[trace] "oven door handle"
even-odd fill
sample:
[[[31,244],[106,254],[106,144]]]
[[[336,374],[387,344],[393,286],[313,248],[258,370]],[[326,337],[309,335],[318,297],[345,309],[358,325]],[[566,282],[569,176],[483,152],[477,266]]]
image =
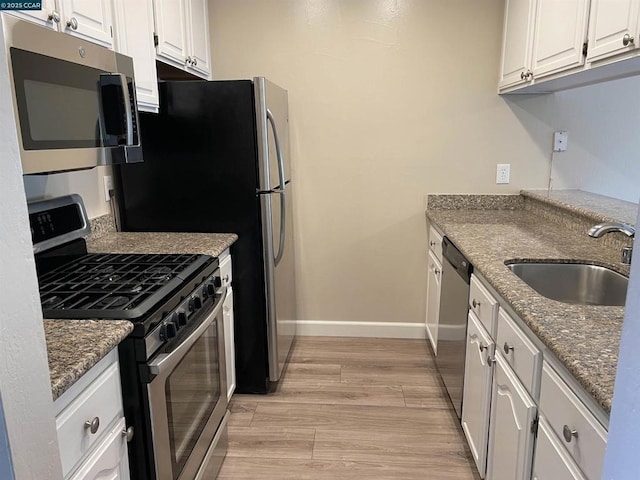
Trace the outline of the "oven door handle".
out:
[[[212,311],[207,317],[176,349],[169,353],[163,353],[156,356],[149,364],[149,370],[153,375],[160,376],[167,372],[171,372],[183,358],[185,354],[209,327],[220,313],[227,294],[226,286],[218,297],[218,301]]]

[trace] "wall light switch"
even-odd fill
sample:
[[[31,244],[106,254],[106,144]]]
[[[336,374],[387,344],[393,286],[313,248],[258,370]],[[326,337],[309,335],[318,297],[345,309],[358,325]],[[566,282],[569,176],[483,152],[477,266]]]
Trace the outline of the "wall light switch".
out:
[[[554,141],[553,152],[563,152],[567,150],[568,142],[568,133],[565,131],[558,131],[554,133]]]
[[[104,187],[105,201],[108,202],[112,199],[111,198],[110,192],[114,190],[113,180],[112,176],[108,175],[103,177]]]
[[[510,164],[497,164],[496,179],[496,184],[508,184],[510,181]]]

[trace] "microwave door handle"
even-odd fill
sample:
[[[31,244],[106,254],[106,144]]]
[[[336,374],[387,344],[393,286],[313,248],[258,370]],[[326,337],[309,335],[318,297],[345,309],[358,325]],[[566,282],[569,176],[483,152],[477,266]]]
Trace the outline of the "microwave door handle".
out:
[[[226,287],[220,296],[219,294],[216,306],[203,322],[174,350],[169,353],[165,353],[157,355],[152,362],[149,363],[149,370],[153,375],[160,376],[171,372],[182,359],[184,355],[210,326],[215,318],[220,314],[227,292]]]
[[[104,73],[100,75],[100,83],[102,87],[113,86],[120,89],[125,113],[126,127],[126,145],[132,145],[134,138],[133,123],[134,123],[132,106],[131,104],[128,86],[127,78],[124,74],[118,73]],[[103,97],[101,100],[104,105],[109,99]],[[108,136],[109,132],[104,131]],[[105,95],[103,91],[101,95]]]

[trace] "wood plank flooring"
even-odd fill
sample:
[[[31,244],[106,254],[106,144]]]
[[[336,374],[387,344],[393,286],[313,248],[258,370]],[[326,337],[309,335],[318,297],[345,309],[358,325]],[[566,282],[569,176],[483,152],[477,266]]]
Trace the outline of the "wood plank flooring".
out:
[[[425,342],[421,340],[319,337],[298,337],[291,353],[290,363],[276,392],[269,395],[233,395],[229,428],[229,449],[218,479],[350,479],[394,480],[398,479],[479,480],[458,421],[446,395]]]

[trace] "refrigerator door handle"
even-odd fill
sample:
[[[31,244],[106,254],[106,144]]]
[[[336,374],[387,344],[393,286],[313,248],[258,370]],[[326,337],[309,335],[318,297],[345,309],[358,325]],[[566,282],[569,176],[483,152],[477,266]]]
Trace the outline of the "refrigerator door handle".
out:
[[[281,198],[280,207],[280,225],[278,250],[274,257],[275,266],[278,265],[284,253],[286,229],[286,191],[284,165],[284,161],[281,150],[279,138],[275,121],[271,112],[268,108],[267,110],[267,118],[272,128],[273,132],[278,163],[279,177],[280,182],[279,189],[275,189],[273,193],[279,194]]]

